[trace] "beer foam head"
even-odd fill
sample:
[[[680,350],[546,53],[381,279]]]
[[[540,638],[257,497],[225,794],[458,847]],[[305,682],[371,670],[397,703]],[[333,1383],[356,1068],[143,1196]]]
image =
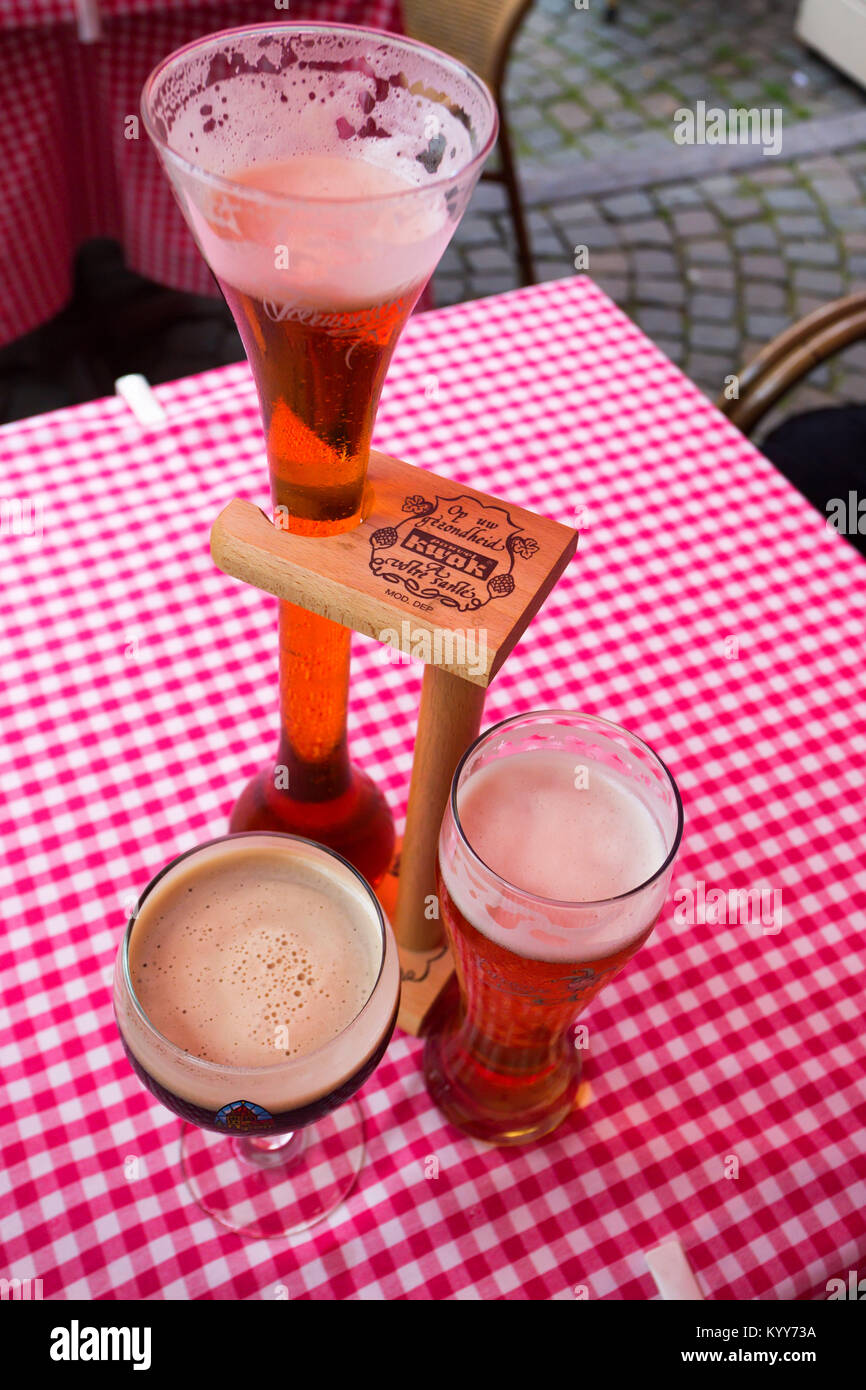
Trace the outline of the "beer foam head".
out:
[[[350,868],[316,846],[284,836],[262,834],[226,839],[205,847],[171,866],[144,898],[128,934],[128,977],[135,1000],[122,988],[115,993],[123,1034],[144,1068],[170,1090],[201,1104],[225,1102],[226,1074],[242,1072],[258,1081],[245,1082],[247,1098],[273,1109],[288,1109],[353,1074],[373,1049],[397,1003],[394,977],[385,992],[391,996],[367,1018],[368,1008],[384,973],[394,976],[389,937],[367,887]]]
[[[246,166],[231,171],[236,190],[230,193],[201,189],[188,202],[188,219],[202,251],[220,282],[271,306],[271,316],[278,319],[286,306],[330,312],[349,312],[391,301],[421,287],[438,260],[453,230],[444,196],[439,190],[421,190],[406,202],[386,200],[389,194],[411,191],[411,185],[397,173],[342,155],[298,155],[276,163]],[[321,188],[337,188],[343,196],[321,200]],[[277,202],[258,202],[255,196],[262,192],[279,195]]]
[[[219,278],[254,297],[278,303],[297,302],[313,307],[351,308],[391,299],[428,277],[457,224],[496,130],[495,105],[481,82],[453,61],[409,40],[334,26],[275,25],[269,32],[229,31],[175,54],[152,75],[144,95],[145,117],[201,249]],[[285,247],[288,265],[276,263],[279,246]],[[348,163],[360,164],[363,174],[348,172]]]
[[[130,977],[140,1004],[154,1027],[175,1045],[207,1061],[242,1067],[273,1064],[282,1056],[301,1056],[327,1043],[358,1015],[372,992],[381,963],[383,939],[368,905],[313,860],[293,859],[267,846],[248,847],[239,841],[214,862],[186,861],[145,899],[131,935],[129,950]]]
[[[458,787],[457,804],[462,836],[447,816],[440,841],[440,871],[449,894],[468,921],[492,941],[522,956],[548,961],[589,961],[625,948],[650,926],[663,905],[669,876],[663,875],[641,893],[632,892],[653,880],[665,862],[671,844],[652,798],[641,795],[641,785],[610,764],[573,752],[538,747],[486,761]]]

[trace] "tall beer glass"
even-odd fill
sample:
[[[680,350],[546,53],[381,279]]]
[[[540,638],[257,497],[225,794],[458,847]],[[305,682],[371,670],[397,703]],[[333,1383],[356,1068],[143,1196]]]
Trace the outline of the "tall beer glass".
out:
[[[638,737],[600,718],[559,711],[542,711],[508,719],[478,737],[456,769],[439,843],[438,888],[443,918],[455,959],[460,994],[436,1019],[426,1042],[424,1063],[428,1087],[438,1106],[455,1125],[479,1139],[500,1144],[523,1143],[552,1131],[574,1106],[581,1069],[573,1025],[578,1016],[648,938],[663,908],[683,826],[682,804],[674,779],[658,756]]]
[[[394,35],[347,26],[268,24],[209,35],[168,56],[147,80],[142,99],[143,119],[198,245],[213,271],[241,333],[259,395],[276,523],[294,533],[323,538],[353,527],[361,520],[370,444],[380,393],[397,337],[459,222],[497,132],[496,106],[484,85],[462,65],[430,48]],[[374,886],[388,869],[394,845],[393,821],[382,793],[349,760],[346,731],[350,630],[287,603],[280,604],[280,738],[275,762],[252,779],[234,808],[232,830],[282,830],[312,837],[344,854]]]

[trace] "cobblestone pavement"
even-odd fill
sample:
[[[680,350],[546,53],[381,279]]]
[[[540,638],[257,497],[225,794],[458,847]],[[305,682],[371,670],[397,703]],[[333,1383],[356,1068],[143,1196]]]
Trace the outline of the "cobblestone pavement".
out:
[[[617,24],[604,24],[602,0],[588,0],[588,9],[576,10],[574,0],[535,0],[515,43],[505,88],[519,155],[544,159],[557,150],[570,149],[585,159],[599,159],[641,146],[652,131],[669,131],[673,112],[701,100],[720,107],[769,107],[782,109],[785,128],[801,121],[863,109],[862,93],[796,40],[794,29],[799,0],[621,0]]]
[[[866,138],[825,153],[823,132],[835,130],[833,118],[866,111],[864,93],[798,44],[793,34],[796,0],[730,0],[722,7],[713,0],[622,0],[619,24],[604,25],[597,9],[575,12],[571,0],[537,0],[518,37],[506,84],[506,103],[517,138],[539,280],[574,274],[574,247],[588,247],[588,272],[671,358],[714,398],[725,379],[784,327],[820,305],[866,283]],[[679,149],[672,140],[673,112],[703,99],[710,106],[768,105],[783,110],[783,124],[822,151],[793,158],[757,156],[747,168],[716,173],[717,150],[706,146],[698,153],[703,172],[685,181],[677,172]],[[434,282],[438,305],[501,291],[518,283],[510,221],[500,187],[482,183]],[[795,409],[844,400],[866,401],[866,343],[818,369],[766,423]],[[647,182],[621,191],[581,197],[588,171],[609,159],[612,171],[643,150],[647,153]],[[545,164],[557,175],[546,182],[562,191],[538,201],[531,190]]]

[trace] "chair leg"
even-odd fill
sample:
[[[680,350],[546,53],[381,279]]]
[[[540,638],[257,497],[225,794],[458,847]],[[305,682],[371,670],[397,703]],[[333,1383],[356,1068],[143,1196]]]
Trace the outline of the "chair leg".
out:
[[[530,242],[507,123],[500,102],[500,125],[498,141],[502,170],[502,179],[506,187],[517,243],[522,285],[530,285],[536,282],[536,278]]]

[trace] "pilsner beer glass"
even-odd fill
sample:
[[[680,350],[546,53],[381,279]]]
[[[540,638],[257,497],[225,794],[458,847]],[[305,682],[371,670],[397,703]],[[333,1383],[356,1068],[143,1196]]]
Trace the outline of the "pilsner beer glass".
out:
[[[381,1061],[396,1023],[400,991],[398,949],[372,889],[343,857],[308,840],[279,833],[257,832],[222,836],[175,858],[148,884],[129,921],[116,959],[114,1009],[126,1054],[141,1082],[166,1106],[185,1121],[181,1148],[184,1176],[197,1203],[223,1225],[238,1233],[268,1238],[305,1230],[332,1212],[351,1190],[364,1158],[363,1117],[352,1097]]]
[[[349,26],[268,24],[207,35],[166,58],[147,80],[142,99],[143,117],[183,212],[235,318],[255,379],[261,409],[276,523],[293,533],[323,538],[356,526],[363,517],[366,468],[380,392],[397,338],[464,212],[497,130],[496,104],[480,80],[450,57],[406,38]],[[342,852],[375,885],[387,871],[394,847],[394,824],[382,793],[349,760],[346,731],[350,630],[285,602],[280,605],[280,735],[276,760],[245,787],[231,817],[232,830],[274,829],[307,835]]]
[[[441,909],[455,961],[459,990],[439,1011],[425,1045],[424,1067],[430,1093],[449,1121],[473,1136],[499,1145],[526,1142],[552,1131],[575,1105],[581,1061],[574,1027],[575,1019],[648,938],[663,908],[683,828],[682,802],[673,777],[655,753],[636,736],[603,719],[560,711],[541,711],[505,720],[480,736],[457,766],[439,840],[437,875]]]

